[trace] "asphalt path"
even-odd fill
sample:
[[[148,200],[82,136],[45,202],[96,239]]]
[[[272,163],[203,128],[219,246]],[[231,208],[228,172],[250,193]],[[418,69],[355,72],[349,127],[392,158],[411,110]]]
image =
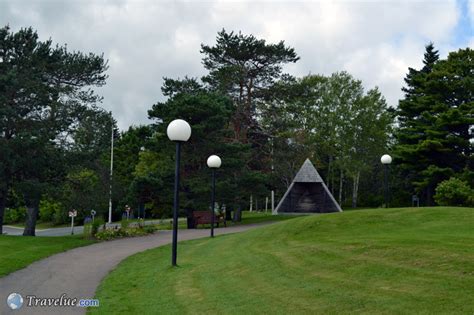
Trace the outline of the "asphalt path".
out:
[[[71,227],[63,227],[61,228],[40,229],[36,229],[35,234],[36,232],[36,236],[62,236],[71,235]],[[3,229],[4,234],[8,235],[19,236],[23,234],[24,228],[22,227],[4,226]],[[77,234],[82,234],[83,232],[83,226],[75,226],[74,229],[74,233]]]
[[[64,236],[71,235],[71,226],[67,227],[56,228],[42,229],[35,229],[36,236]],[[3,233],[7,235],[19,236],[23,234],[24,227],[19,227],[7,225],[3,225]],[[166,224],[170,226],[171,219],[167,219],[163,220],[151,220],[145,221],[145,225],[154,224]],[[74,226],[74,234],[83,234],[83,226]],[[111,226],[120,226],[120,223],[112,223]],[[185,221],[187,218],[179,218],[178,221]]]
[[[98,243],[88,246],[77,248],[57,254],[36,262],[21,270],[12,273],[0,279],[0,314],[85,314],[87,309],[79,307],[27,307],[27,296],[35,296],[39,298],[59,298],[65,293],[67,298],[92,299],[101,280],[116,267],[119,262],[129,256],[142,251],[171,243],[172,231],[164,230],[149,236],[122,239]],[[191,230],[179,230],[178,241],[209,237],[209,229],[193,229]],[[260,223],[262,224],[242,225],[215,229],[215,234],[219,235],[246,231],[271,223]],[[23,307],[18,310],[11,310],[6,303],[7,298],[12,292],[22,294],[24,301]],[[178,266],[179,264],[179,245],[178,247]],[[123,288],[124,293],[128,288]]]

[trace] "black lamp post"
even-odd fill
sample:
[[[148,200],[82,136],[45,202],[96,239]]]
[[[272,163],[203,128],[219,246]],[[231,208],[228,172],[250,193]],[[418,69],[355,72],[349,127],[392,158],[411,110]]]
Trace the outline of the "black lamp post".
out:
[[[215,207],[215,170],[221,166],[221,160],[218,156],[214,155],[212,155],[208,158],[207,163],[208,167],[211,168],[212,172],[212,184],[211,205],[211,237],[214,237]]]
[[[185,121],[180,119],[176,119],[169,124],[167,128],[167,132],[168,138],[172,141],[176,142],[176,159],[175,174],[174,197],[173,224],[172,243],[172,266],[177,266],[177,246],[178,224],[179,198],[179,189],[180,159],[181,143],[188,141],[191,135],[191,128],[189,124]]]
[[[389,169],[388,168],[392,161],[392,157],[390,155],[386,154],[381,157],[381,162],[384,166],[384,191],[385,207],[388,208],[389,198],[388,179],[388,173]]]

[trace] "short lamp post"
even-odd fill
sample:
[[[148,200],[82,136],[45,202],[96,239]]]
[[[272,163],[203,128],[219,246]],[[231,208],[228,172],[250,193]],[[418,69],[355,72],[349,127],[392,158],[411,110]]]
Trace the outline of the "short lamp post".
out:
[[[390,155],[386,154],[381,157],[381,162],[384,166],[384,191],[385,207],[388,208],[389,198],[388,179],[388,173],[389,169],[388,168],[392,161],[392,157]]]
[[[191,135],[191,128],[189,124],[185,121],[181,119],[176,119],[169,124],[167,128],[167,132],[168,138],[176,143],[176,159],[175,174],[174,197],[173,224],[172,241],[172,266],[177,266],[177,246],[178,224],[179,198],[179,191],[180,157],[181,143],[188,141]]]
[[[212,155],[207,159],[207,163],[208,167],[212,170],[212,183],[211,204],[211,237],[214,237],[214,233],[215,213],[215,172],[221,165],[221,159],[216,155]]]

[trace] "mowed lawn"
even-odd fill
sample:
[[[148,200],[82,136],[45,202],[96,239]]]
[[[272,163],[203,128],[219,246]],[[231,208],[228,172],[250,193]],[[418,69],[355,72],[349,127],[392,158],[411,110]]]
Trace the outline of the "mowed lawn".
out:
[[[300,217],[243,233],[180,243],[178,250],[178,268],[170,268],[170,247],[166,246],[134,255],[122,262],[101,284],[96,294],[101,306],[88,311],[93,314],[288,314],[302,313],[331,314],[355,313],[388,314],[474,314],[474,208],[426,208],[378,209]]]
[[[0,235],[0,277],[4,276],[14,271],[25,267],[35,261],[60,252],[77,247],[91,244],[95,241],[85,240],[79,236],[53,237],[36,237]]]

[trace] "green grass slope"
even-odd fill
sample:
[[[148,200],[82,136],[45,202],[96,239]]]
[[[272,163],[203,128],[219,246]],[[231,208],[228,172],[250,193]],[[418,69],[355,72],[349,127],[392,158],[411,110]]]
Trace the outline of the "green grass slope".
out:
[[[166,246],[141,253],[128,258],[101,283],[96,296],[100,301],[100,308],[88,310],[93,314],[292,314],[298,313],[325,314],[360,313],[385,314],[474,314],[474,208],[447,208],[437,207],[369,210],[301,217],[243,233],[180,243],[178,250],[178,268],[170,268],[170,247]]]
[[[77,247],[91,244],[95,241],[85,240],[78,236],[54,237],[36,237],[0,235],[0,277],[4,276],[16,270],[22,269],[33,262],[47,257],[48,256]]]

